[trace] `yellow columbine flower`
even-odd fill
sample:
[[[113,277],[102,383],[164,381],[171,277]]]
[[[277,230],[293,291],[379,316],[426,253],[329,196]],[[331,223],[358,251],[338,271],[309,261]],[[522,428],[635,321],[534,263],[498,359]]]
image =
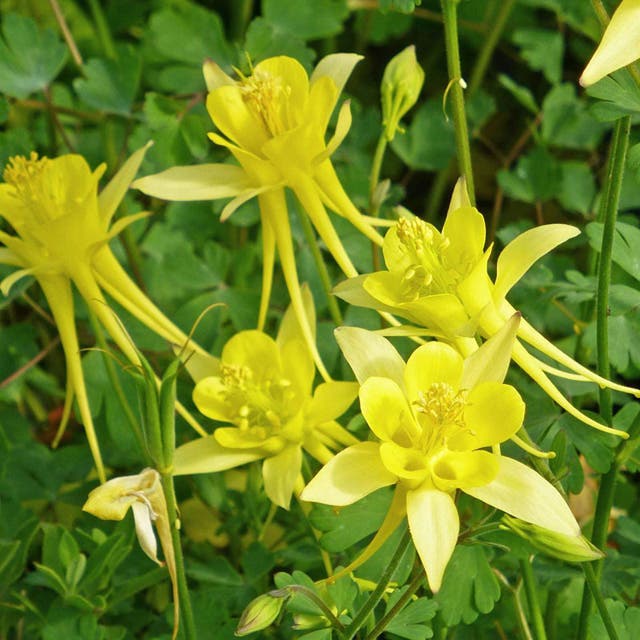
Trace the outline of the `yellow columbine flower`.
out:
[[[350,277],[357,274],[327,214],[325,206],[344,217],[374,242],[382,245],[382,239],[353,204],[342,187],[329,158],[347,134],[351,121],[348,101],[341,106],[334,135],[328,143],[324,141],[328,123],[342,89],[360,56],[355,54],[333,54],[322,59],[310,77],[299,62],[287,56],[269,58],[257,64],[249,76],[234,80],[213,63],[206,63],[204,69],[208,89],[207,108],[214,123],[222,135],[210,132],[209,137],[217,144],[227,147],[241,166],[214,164],[175,168],[136,180],[133,186],[150,195],[169,200],[196,200],[233,198],[223,211],[221,220],[225,220],[242,204],[254,196],[258,197],[262,226],[264,268],[258,329],[264,326],[271,289],[276,248],[293,305],[308,345],[324,378],[328,377],[311,336],[311,328],[306,324],[297,273],[284,187],[293,191],[327,247],[344,273]]]
[[[257,330],[239,332],[223,348],[218,371],[198,381],[194,391],[194,402],[201,412],[212,419],[233,425],[216,429],[213,435],[187,443],[176,450],[174,460],[174,474],[180,475],[221,471],[264,458],[262,469],[265,490],[271,501],[287,510],[295,486],[299,481],[303,449],[323,463],[330,459],[335,451],[358,441],[335,421],[351,404],[357,394],[357,383],[328,381],[311,391],[316,369],[291,306],[285,314],[276,340]],[[309,326],[316,327],[311,295],[307,289],[303,289],[301,296],[305,305]]]
[[[148,468],[136,475],[113,478],[91,491],[82,510],[104,520],[123,520],[130,507],[134,515],[136,534],[141,548],[148,557],[159,565],[164,564],[157,558],[157,542],[153,530],[154,525],[157,530],[168,571],[172,582],[174,606],[174,626],[172,638],[177,636],[179,621],[179,603],[175,556],[166,502],[159,475],[156,470]]]
[[[93,173],[82,156],[71,154],[54,159],[40,158],[33,152],[29,158],[18,156],[11,159],[3,174],[4,183],[0,184],[0,216],[8,222],[16,235],[0,230],[0,262],[19,267],[0,283],[0,288],[6,296],[12,285],[27,274],[34,276],[42,288],[59,331],[67,365],[67,391],[60,435],[69,415],[74,394],[77,400],[91,450],[101,479],[106,479],[90,412],[82,370],[74,318],[74,305],[71,286],[72,281],[89,307],[119,347],[133,363],[139,362],[135,349],[119,322],[104,300],[104,291],[151,329],[170,342],[182,345],[189,342],[187,337],[173,324],[162,313],[134,283],[117,261],[109,246],[108,242],[128,225],[148,214],[144,212],[122,218],[112,223],[113,217],[144,157],[146,147],[134,152],[101,193],[97,192],[98,181],[107,167],[103,163]],[[190,342],[191,348],[200,349]]]
[[[433,335],[452,343],[465,355],[478,348],[474,334],[487,338],[500,330],[516,311],[506,300],[506,295],[537,260],[561,243],[579,234],[578,228],[563,224],[550,224],[531,229],[518,236],[505,247],[498,258],[495,283],[488,276],[487,265],[492,246],[484,250],[486,230],[483,216],[465,200],[463,186],[458,184],[442,231],[416,217],[402,218],[385,236],[383,251],[387,270],[350,279],[342,283],[334,290],[336,294],[351,303],[397,314],[427,329]],[[638,395],[638,390],[611,382],[585,368],[556,347],[523,319],[518,330],[518,338],[513,345],[512,358],[543,390],[565,410],[583,422],[600,430],[626,437],[625,433],[605,426],[582,413],[565,398],[551,381],[547,374],[579,381],[589,381],[617,390]],[[569,370],[565,371],[551,366],[529,353],[523,343],[528,344]]]
[[[416,349],[405,365],[398,353],[385,338],[361,329],[346,327],[335,330],[339,343],[362,386],[359,395],[362,414],[378,440],[359,443],[339,453],[323,467],[302,492],[301,499],[338,506],[351,504],[381,487],[395,485],[395,492],[387,517],[366,551],[348,570],[352,569],[375,552],[406,516],[414,543],[425,569],[429,585],[433,592],[439,590],[445,569],[457,542],[459,531],[459,518],[454,499],[458,489],[516,517],[568,536],[579,536],[580,529],[565,501],[553,486],[524,464],[497,453],[499,444],[512,437],[522,424],[526,407],[517,391],[503,382],[518,320],[517,316],[465,361],[452,346],[432,341]]]
[[[580,84],[586,87],[596,83],[605,76],[631,63],[640,58],[640,0],[622,0],[612,17],[604,33],[600,43],[580,78]]]

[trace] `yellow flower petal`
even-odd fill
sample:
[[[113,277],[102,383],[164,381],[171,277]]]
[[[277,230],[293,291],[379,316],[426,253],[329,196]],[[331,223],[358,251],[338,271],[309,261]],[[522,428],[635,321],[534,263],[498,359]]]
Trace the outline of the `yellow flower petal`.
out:
[[[470,207],[464,207],[450,212],[446,219],[441,233],[449,241],[449,245],[443,249],[442,253],[450,267],[461,273],[468,273],[471,266],[475,265],[483,255],[486,231],[484,218],[477,209]]]
[[[408,491],[407,498],[407,513],[410,530],[416,549],[425,569],[429,586],[434,594],[439,590],[446,567],[456,546],[459,530],[459,517],[454,503],[450,495],[440,491],[429,489]]]
[[[392,441],[401,446],[407,447],[411,445],[411,439],[416,433],[418,429],[404,393],[394,381],[388,378],[378,377],[369,377],[362,385],[359,393],[362,414],[371,429],[379,439],[386,443]]]
[[[575,536],[580,534],[580,528],[564,499],[553,486],[532,469],[521,463],[501,455],[499,459],[499,469],[494,480],[483,486],[462,489],[468,494],[515,517],[565,535]]]
[[[519,393],[511,386],[495,382],[484,382],[473,388],[467,397],[464,412],[464,420],[468,430],[455,436],[448,441],[448,446],[458,451],[481,448],[501,443],[512,437],[522,427],[525,411],[525,405]]]
[[[247,192],[254,186],[244,170],[240,167],[228,164],[203,164],[191,166],[176,166],[156,174],[137,179],[133,182],[132,187],[138,189],[148,195],[170,201],[183,201],[214,200],[224,198],[234,197]]]
[[[392,473],[400,479],[408,482],[407,486],[415,487],[421,485],[430,475],[430,461],[428,457],[420,451],[411,447],[409,443],[405,446],[398,445],[394,442],[383,442],[380,446],[380,456],[386,468]]]
[[[364,57],[358,54],[348,53],[337,53],[328,55],[321,59],[312,73],[310,80],[312,84],[316,82],[321,78],[327,76],[332,79],[339,93],[341,93],[355,66]]]
[[[499,465],[499,457],[486,451],[448,451],[437,458],[432,466],[432,478],[437,488],[444,491],[453,491],[470,487],[476,487],[486,485],[494,479],[498,471]]]
[[[599,45],[582,74],[580,78],[580,84],[586,87],[591,85],[610,73],[637,60],[640,56],[640,0],[622,0],[612,17]]]
[[[562,243],[579,234],[580,230],[573,226],[562,224],[550,224],[534,228],[524,232],[508,243],[498,257],[497,266],[497,274],[494,291],[494,300],[498,303],[524,275],[536,261]]]
[[[443,383],[449,385],[455,391],[459,391],[462,378],[464,361],[458,352],[450,346],[440,342],[432,342],[421,346],[413,352],[406,364],[404,378],[408,396],[411,401],[417,399],[419,392],[428,390],[434,383]]]
[[[265,454],[257,450],[237,449],[228,449],[220,445],[213,435],[194,440],[178,447],[175,452],[174,459],[174,475],[188,475],[200,473],[210,473],[230,469],[263,458]]]
[[[376,490],[382,487],[394,484],[397,480],[395,476],[387,470],[380,459],[379,450],[380,445],[373,442],[364,442],[348,448],[338,454],[327,463],[309,483],[302,492],[301,499],[306,501],[315,502],[337,506],[345,506],[353,503]]]
[[[211,60],[206,60],[203,64],[203,73],[208,92],[210,92],[222,86],[229,85],[235,85],[236,81],[223,71],[221,67],[218,64]]]
[[[300,475],[302,460],[302,451],[300,446],[289,446],[277,455],[265,459],[262,469],[265,491],[270,500],[275,504],[288,510],[295,483]]]
[[[317,386],[314,393],[311,404],[307,410],[307,420],[312,424],[319,424],[335,420],[349,408],[358,395],[359,386],[356,382],[332,381],[333,382],[323,383]]]
[[[282,368],[280,352],[275,341],[269,336],[257,330],[247,330],[235,334],[224,346],[221,357],[222,362],[239,367],[249,367],[255,380],[265,380],[272,376]]]

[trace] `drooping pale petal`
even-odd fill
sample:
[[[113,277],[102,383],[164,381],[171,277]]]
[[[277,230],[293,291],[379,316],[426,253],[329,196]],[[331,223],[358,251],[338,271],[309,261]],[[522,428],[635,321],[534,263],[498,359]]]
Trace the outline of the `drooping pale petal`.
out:
[[[364,287],[364,282],[373,274],[365,274],[348,279],[336,285],[333,290],[332,293],[352,305],[384,311],[391,313],[396,311],[395,307],[386,305],[382,303],[368,292]]]
[[[497,261],[497,273],[493,297],[496,302],[505,297],[512,287],[518,282],[537,260],[562,243],[579,234],[580,230],[573,226],[562,224],[550,224],[534,228],[524,232],[508,243],[500,254]]]
[[[519,393],[511,386],[496,382],[484,382],[474,387],[466,398],[466,405],[464,411],[464,422],[469,429],[451,438],[448,443],[451,448],[460,451],[485,447],[503,442],[512,437],[522,427],[525,411],[525,405]]]
[[[325,75],[333,79],[339,93],[341,93],[355,66],[359,61],[363,59],[362,55],[351,53],[338,53],[328,55],[321,59],[315,68],[311,75],[310,80],[312,84]]]
[[[102,190],[98,197],[98,205],[101,217],[103,221],[109,221],[112,217],[134,179],[148,149],[154,143],[150,142],[136,151],[129,157],[107,185]]]
[[[460,388],[462,377],[464,361],[458,352],[450,346],[440,342],[430,342],[417,348],[407,362],[404,377],[408,396],[413,402],[418,396],[419,392],[428,390],[435,383],[446,383],[456,391]]]
[[[289,446],[277,455],[265,459],[262,469],[265,491],[271,501],[284,509],[288,509],[296,480],[300,474],[302,462],[302,451],[300,446]]]
[[[439,590],[446,567],[456,546],[459,530],[459,519],[456,507],[451,496],[446,493],[431,489],[421,489],[407,492],[407,513],[410,530],[416,549],[425,569],[429,586],[434,593]]]
[[[134,181],[131,186],[150,196],[172,201],[184,201],[213,200],[238,196],[256,186],[249,178],[243,168],[229,164],[213,163],[189,166],[176,166],[156,174],[140,178]]]
[[[353,503],[365,496],[382,487],[394,484],[397,480],[395,476],[387,470],[380,459],[379,450],[380,444],[372,442],[364,442],[348,448],[338,454],[327,463],[309,483],[302,492],[301,497],[304,501],[316,502],[338,506],[345,506]]]
[[[333,381],[318,385],[315,389],[311,404],[307,410],[307,419],[310,424],[319,424],[334,420],[345,412],[357,397],[359,388],[358,383],[345,381]]]
[[[553,486],[532,469],[517,461],[500,455],[499,460],[499,469],[494,480],[484,486],[462,489],[468,494],[515,517],[560,533],[572,536],[580,535],[580,528],[563,497]]]
[[[203,74],[208,91],[210,92],[224,85],[235,85],[236,81],[227,74],[218,64],[211,60],[206,60],[203,64]]]
[[[350,107],[350,101],[346,101],[341,107],[339,113],[334,134],[327,144],[326,149],[318,156],[313,159],[314,164],[323,162],[329,158],[337,149],[341,145],[347,134],[351,126],[352,122]]]
[[[370,331],[355,327],[338,327],[334,332],[335,337],[345,358],[353,371],[358,381],[362,384],[370,377],[374,376],[385,377],[395,382],[400,388],[404,388],[404,372],[405,364],[402,358],[389,340]]]
[[[463,207],[472,207],[469,197],[465,177],[460,177],[456,182],[450,201],[448,210],[447,217],[454,211]]]
[[[412,413],[402,389],[391,379],[384,377],[369,377],[362,384],[359,394],[362,414],[370,428],[377,437],[384,442],[392,441],[401,446],[407,447],[411,446],[411,440],[418,430]]]
[[[189,475],[199,473],[210,473],[230,469],[263,458],[265,454],[257,450],[239,449],[228,449],[220,445],[212,434],[211,436],[196,439],[178,447],[175,452],[174,459],[174,475]]]
[[[610,73],[637,60],[640,56],[640,0],[622,0],[612,17],[599,45],[582,74],[580,78],[580,84],[585,87],[593,84]]]
[[[443,491],[450,492],[467,487],[482,486],[493,480],[497,473],[499,456],[493,454],[486,451],[447,451],[433,461],[432,470],[432,478],[437,488]]]
[[[142,549],[147,556],[153,561],[160,565],[162,565],[157,556],[157,540],[153,528],[152,514],[150,506],[140,501],[136,498],[131,504],[131,508],[133,513],[137,538]]]
[[[481,382],[502,382],[506,375],[511,360],[511,356],[521,318],[520,314],[516,313],[508,320],[500,330],[493,335],[478,349],[465,358],[461,387],[465,389],[471,389]]]

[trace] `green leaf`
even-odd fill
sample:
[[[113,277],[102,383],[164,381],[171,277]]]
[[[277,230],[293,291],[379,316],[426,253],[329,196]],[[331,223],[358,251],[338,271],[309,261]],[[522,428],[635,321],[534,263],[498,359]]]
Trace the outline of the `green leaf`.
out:
[[[349,11],[346,0],[315,0],[311,2],[292,2],[288,0],[262,0],[262,14],[267,21],[279,28],[304,40],[320,39],[338,34],[342,28],[342,24],[349,14]]]
[[[434,171],[445,168],[454,156],[455,152],[455,140],[452,122],[447,122],[443,113],[441,101],[432,99],[426,101],[416,112],[412,121],[405,134],[396,136],[391,143],[392,149],[410,168]]]
[[[519,84],[510,77],[505,74],[498,74],[498,83],[503,87],[523,106],[535,116],[541,110],[537,103],[533,94],[528,87]]]
[[[498,182],[508,196],[528,203],[543,202],[554,198],[560,190],[562,182],[562,169],[558,160],[542,147],[537,147],[519,160],[513,171],[502,170],[498,172]]]
[[[380,0],[378,4],[379,11],[384,13],[391,11],[396,11],[408,14],[413,12],[417,6],[422,5],[422,0]]]
[[[58,74],[64,65],[66,58],[66,47],[58,38],[55,32],[49,29],[40,30],[34,21],[27,17],[14,14],[7,14],[2,21],[2,32],[3,36],[0,40],[0,91],[22,100],[32,93],[46,88]]]
[[[116,59],[92,58],[84,66],[85,77],[76,79],[73,85],[80,98],[88,105],[100,111],[122,115],[129,115],[140,82],[141,66],[141,56],[132,46],[126,45],[118,47],[118,54]]]
[[[614,235],[612,260],[619,266],[636,280],[640,280],[640,253],[637,248],[640,246],[640,230],[635,226],[622,222],[617,222]],[[594,222],[587,225],[586,230],[590,245],[594,251],[600,253],[602,242],[603,224]]]
[[[439,607],[435,600],[426,598],[420,598],[411,602],[400,611],[392,620],[385,630],[407,640],[423,640],[433,637],[433,631],[430,622],[435,616]],[[407,589],[409,587],[403,587],[392,594],[387,603],[386,612],[390,610]]]
[[[257,62],[276,55],[285,55],[295,58],[309,70],[316,55],[312,48],[306,47],[304,40],[295,33],[281,27],[262,17],[257,17],[250,23],[246,34],[245,49],[253,61]]]
[[[591,150],[595,149],[600,142],[607,127],[597,121],[588,110],[585,102],[577,97],[574,84],[565,83],[552,88],[543,101],[543,116],[541,129],[543,140],[555,147]]]
[[[328,505],[314,504],[310,517],[311,524],[323,534],[320,541],[324,549],[331,552],[339,552],[347,549],[352,545],[378,529],[387,513],[392,493],[386,489],[381,489],[365,497],[353,504],[338,510]]]
[[[640,89],[636,84],[630,74],[623,70],[605,77],[587,89],[587,95],[600,100],[591,106],[591,112],[596,119],[605,122],[610,122],[627,115],[636,115],[640,110]]]
[[[461,623],[470,624],[476,620],[481,613],[486,614],[492,610],[500,596],[500,587],[497,578],[491,569],[483,548],[477,545],[458,545],[445,571],[442,587],[436,596],[436,600],[440,605],[443,621],[448,626],[453,626]]]
[[[558,198],[561,204],[565,209],[578,212],[585,215],[592,212],[597,190],[594,177],[588,165],[582,162],[576,161],[567,161],[561,163],[562,180],[561,185],[561,190]]]
[[[533,28],[515,30],[512,38],[514,43],[520,47],[520,53],[531,69],[542,72],[547,80],[552,84],[556,84],[561,80],[562,63],[564,48],[563,36],[560,32]]]
[[[622,602],[616,600],[606,599],[606,606],[616,630],[619,640],[636,640],[638,631],[640,628],[640,608],[636,607],[628,607]],[[589,619],[589,640],[596,640],[609,637],[606,629],[598,612],[594,610]]]
[[[209,58],[213,60],[223,67],[228,68],[233,64],[235,57],[232,49],[225,37],[222,22],[218,14],[195,4],[184,2],[160,10],[152,15],[149,24],[148,37],[155,50],[169,60],[177,61],[200,68],[204,61]]]

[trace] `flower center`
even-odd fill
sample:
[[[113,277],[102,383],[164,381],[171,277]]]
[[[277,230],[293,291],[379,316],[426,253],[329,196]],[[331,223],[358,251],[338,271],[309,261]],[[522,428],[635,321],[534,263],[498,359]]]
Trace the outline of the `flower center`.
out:
[[[232,409],[234,416],[233,421],[236,426],[244,431],[250,431],[259,436],[265,438],[271,435],[277,435],[290,419],[296,414],[299,407],[291,381],[285,378],[270,378],[259,381],[255,380],[253,372],[249,367],[235,365],[221,364],[220,371],[221,380],[225,388],[223,393],[226,401]]]
[[[465,400],[461,391],[457,391],[447,383],[434,383],[425,391],[419,391],[417,400],[412,403],[416,410],[421,430],[414,438],[413,446],[425,454],[433,453],[434,450],[446,446],[447,440],[462,431],[468,431],[464,418]]]
[[[462,279],[462,275],[448,265],[444,252],[449,246],[449,240],[431,225],[417,218],[401,218],[397,224],[397,237],[410,265],[404,272],[401,284],[402,288],[401,293],[402,297],[410,301],[426,295],[455,292],[456,287]]]
[[[287,122],[288,100],[291,93],[290,87],[284,83],[281,78],[259,70],[248,77],[242,77],[239,84],[244,101],[252,112],[263,124],[270,135],[274,137],[284,133],[287,129]]]

